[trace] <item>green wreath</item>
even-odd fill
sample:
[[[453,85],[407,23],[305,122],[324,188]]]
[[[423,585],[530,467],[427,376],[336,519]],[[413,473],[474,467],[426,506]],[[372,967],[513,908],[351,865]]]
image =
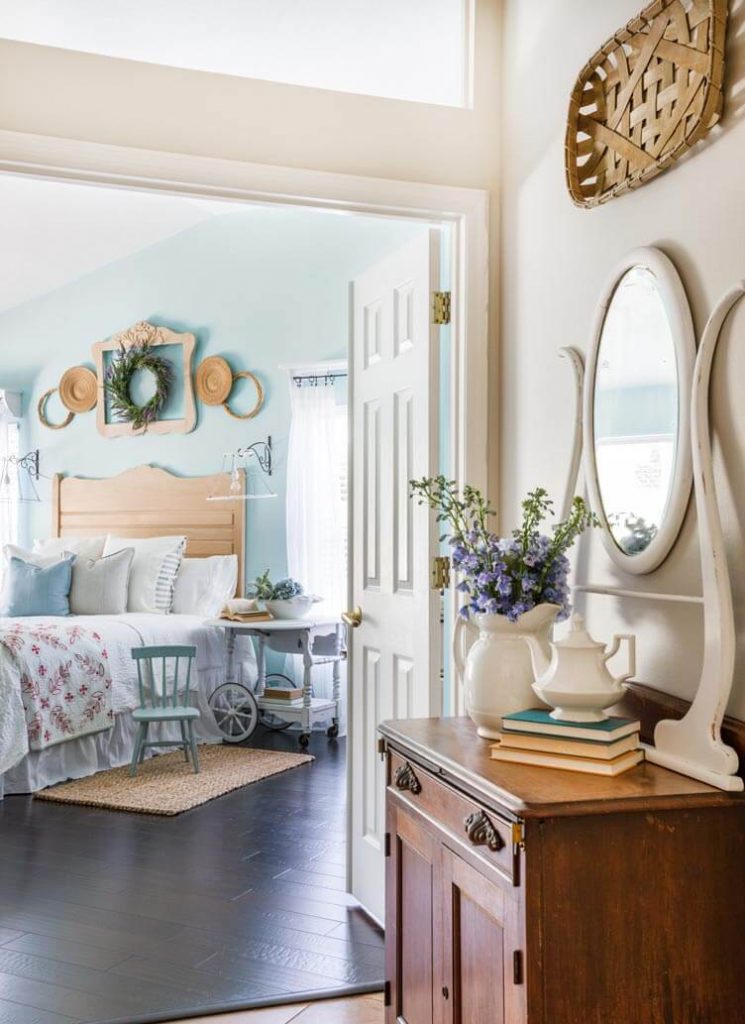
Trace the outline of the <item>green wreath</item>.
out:
[[[111,410],[121,422],[131,423],[135,430],[147,429],[149,425],[156,421],[168,397],[173,380],[173,374],[171,364],[161,356],[156,355],[149,343],[143,342],[127,347],[122,344],[105,373],[104,388],[110,398]],[[139,370],[147,370],[155,376],[156,388],[154,395],[143,405],[136,404],[131,398],[130,387],[133,375]]]

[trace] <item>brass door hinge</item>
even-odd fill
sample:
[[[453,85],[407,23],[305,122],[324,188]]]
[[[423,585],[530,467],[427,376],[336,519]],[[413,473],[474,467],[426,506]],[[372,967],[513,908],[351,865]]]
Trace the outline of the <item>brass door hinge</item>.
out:
[[[512,823],[512,842],[514,847],[517,848],[524,849],[525,844],[524,837],[524,829],[522,823]]]
[[[449,324],[451,319],[451,293],[446,291],[442,292],[437,291],[433,293],[433,324],[438,325],[442,325]]]
[[[384,838],[384,854],[385,858],[390,857],[391,853],[391,836],[389,832],[386,832]]]
[[[392,999],[391,994],[391,985],[390,981],[385,981],[384,986],[384,1006],[388,1008],[391,1004]]]
[[[444,591],[449,588],[451,580],[450,565],[450,558],[447,556],[437,556],[433,558],[432,569],[432,588],[435,590]]]

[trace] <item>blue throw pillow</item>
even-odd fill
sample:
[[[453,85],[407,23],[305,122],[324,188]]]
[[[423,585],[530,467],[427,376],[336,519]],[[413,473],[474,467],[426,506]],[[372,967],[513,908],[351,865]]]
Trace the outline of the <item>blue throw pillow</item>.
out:
[[[72,555],[45,567],[40,567],[14,556],[9,559],[3,589],[3,614],[12,617],[39,616],[66,616],[70,614],[69,596],[72,582],[72,568],[76,557]]]

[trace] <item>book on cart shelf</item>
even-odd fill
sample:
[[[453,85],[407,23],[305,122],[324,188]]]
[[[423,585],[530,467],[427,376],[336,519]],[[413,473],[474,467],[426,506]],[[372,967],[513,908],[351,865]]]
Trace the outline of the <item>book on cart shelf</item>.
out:
[[[529,709],[505,715],[502,720],[502,728],[504,732],[544,735],[606,743],[611,743],[629,735],[638,734],[640,727],[640,721],[621,717],[611,717],[601,722],[568,722],[552,719],[550,711],[542,709]]]
[[[273,708],[281,710],[292,708],[302,708],[304,704],[303,697],[290,700],[279,700],[262,695],[259,695],[258,700],[262,708]]]
[[[286,703],[302,699],[304,692],[303,688],[292,688],[266,687],[263,692],[262,696],[268,700],[272,700],[281,701]]]

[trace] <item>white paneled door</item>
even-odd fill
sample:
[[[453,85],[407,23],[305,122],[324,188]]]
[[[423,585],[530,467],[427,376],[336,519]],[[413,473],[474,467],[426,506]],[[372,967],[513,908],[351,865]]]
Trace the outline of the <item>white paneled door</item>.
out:
[[[437,548],[437,532],[430,512],[409,499],[408,480],[438,472],[438,327],[433,325],[432,296],[439,283],[439,233],[432,229],[378,263],[354,280],[352,291],[353,338],[352,353],[352,599],[362,612],[359,626],[351,632],[350,715],[349,733],[350,769],[351,889],[359,901],[381,922],[384,915],[385,778],[378,747],[377,727],[382,720],[440,714],[441,631],[439,594],[430,587],[430,565]]]

